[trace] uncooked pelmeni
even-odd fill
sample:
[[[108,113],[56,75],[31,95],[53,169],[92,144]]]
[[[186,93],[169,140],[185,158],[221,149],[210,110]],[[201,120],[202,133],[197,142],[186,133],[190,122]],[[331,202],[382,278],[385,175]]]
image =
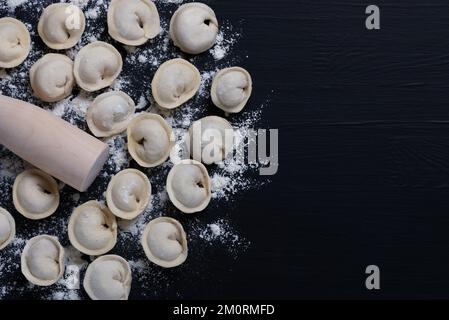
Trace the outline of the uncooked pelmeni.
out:
[[[55,102],[65,98],[71,94],[75,82],[73,74],[73,61],[65,55],[59,54],[46,54],[34,64],[30,70],[30,83],[35,95],[45,102]]]
[[[166,161],[174,144],[174,141],[172,129],[162,117],[155,114],[145,113],[138,116],[132,120],[128,127],[127,133],[128,137],[128,149],[133,159],[142,167],[154,167],[159,165]]]
[[[181,264],[186,260],[188,253],[186,234],[181,224],[177,220],[166,217],[161,217],[151,221],[145,228],[141,241],[143,247],[146,255],[150,261],[160,266],[167,268],[175,267]]]
[[[45,44],[52,49],[61,50],[70,48],[76,45],[80,39],[85,29],[85,17],[81,9],[72,4],[64,3],[56,3],[50,5],[45,8],[40,18],[38,25],[38,31],[39,35]]]
[[[194,122],[189,129],[189,135],[190,143],[187,144],[188,148],[193,159],[206,164],[219,163],[228,157],[233,150],[234,133],[232,125],[225,119],[217,116],[208,116]]]
[[[245,69],[238,67],[233,67],[224,69],[217,73],[213,81],[211,91],[212,102],[219,108],[229,113],[238,113],[245,107],[252,93],[252,80],[250,74]]]
[[[90,130],[97,137],[109,137],[113,135],[118,134],[126,130],[131,118],[135,111],[135,103],[128,95],[120,91],[106,92],[98,96],[88,108],[87,111],[86,120]]]
[[[13,202],[17,211],[27,218],[34,220],[43,219],[53,214],[59,206],[60,197],[59,192],[58,185],[54,178],[43,172],[37,169],[31,169],[23,172],[16,177],[13,187]]]
[[[29,32],[24,24],[20,21],[16,19],[8,17],[0,18],[0,68],[12,68],[21,64],[29,54],[31,46],[31,41]]]
[[[184,59],[177,58],[167,61],[160,66],[155,74],[151,84],[153,97],[159,106],[169,110],[178,107],[192,98],[199,89],[201,81],[200,73],[196,67]]]
[[[138,46],[157,36],[160,31],[160,20],[158,10],[152,1],[148,0],[112,0],[108,10],[107,20],[109,33],[112,38],[124,44],[132,46]]]
[[[83,89],[89,92],[100,90],[111,85],[121,72],[123,64],[121,55],[113,46],[104,42],[98,41],[90,44],[82,48],[75,57],[74,68],[74,74],[77,84]]]
[[[141,171],[134,169],[127,169],[120,172],[111,179],[106,192],[106,197],[108,206],[114,215],[122,219],[131,220],[135,218],[145,210],[149,203],[151,198],[151,184],[147,176]]]
[[[170,36],[176,46],[186,53],[194,54],[198,54],[209,49],[215,44],[219,28],[216,16],[213,10],[208,6],[202,3],[193,2],[180,6],[173,16],[170,23]]]
[[[15,221],[11,214],[6,210],[0,207],[0,250],[4,249],[13,239],[15,236]]]
[[[63,276],[65,265],[65,256],[64,249],[61,245],[56,237],[45,235],[39,235],[29,240],[24,247],[21,257],[21,271],[28,281],[36,285],[43,286],[49,286],[57,282]]]
[[[167,191],[170,199],[175,206],[184,213],[192,213],[199,212],[205,209],[211,200],[211,194],[210,177],[204,165],[195,160],[182,160],[180,163],[175,165],[168,174],[167,183]]]
[[[132,279],[131,270],[128,262],[120,256],[114,255],[106,255],[98,258],[91,263],[87,268],[83,283],[84,288],[89,296],[93,300],[127,300],[130,292]]]
[[[89,201],[75,209],[69,221],[68,230],[69,240],[74,247],[83,253],[89,255],[101,255],[106,253],[112,249],[115,245],[117,240],[117,224],[115,216],[110,211],[108,208],[97,201]]]

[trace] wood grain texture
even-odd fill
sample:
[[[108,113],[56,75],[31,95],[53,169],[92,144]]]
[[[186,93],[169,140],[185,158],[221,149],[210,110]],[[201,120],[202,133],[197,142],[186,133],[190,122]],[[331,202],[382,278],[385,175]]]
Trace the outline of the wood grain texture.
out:
[[[448,130],[449,30],[447,15],[449,5],[443,1],[375,1],[381,10],[381,31],[365,30],[365,7],[370,4],[362,1],[283,1],[255,6],[253,1],[239,2],[246,37],[240,45],[250,47],[248,65],[255,74],[257,92],[274,88],[273,98],[265,114],[267,126],[280,128],[280,170],[266,190],[245,198],[239,205],[242,222],[250,234],[256,252],[243,258],[236,271],[247,275],[237,286],[242,296],[300,298],[448,298],[449,278],[445,275],[449,262],[449,201],[448,197],[449,143]],[[381,270],[381,290],[373,293],[364,288],[365,269],[368,264],[377,264]],[[248,226],[257,222],[258,232]]]
[[[215,207],[209,216],[228,214],[251,243],[250,248],[235,261],[211,246],[202,257],[192,257],[189,267],[209,262],[206,269],[198,267],[197,273],[172,284],[166,297],[177,298],[175,288],[181,288],[185,298],[449,298],[449,254],[449,178],[448,174],[449,126],[449,37],[448,2],[442,0],[374,1],[381,8],[381,31],[365,30],[365,7],[371,3],[352,0],[281,0],[277,1],[257,0],[204,1],[215,9],[219,17],[241,28],[243,36],[234,49],[237,56],[247,57],[238,63],[251,72],[254,82],[254,92],[248,111],[265,105],[261,127],[280,129],[280,169],[264,189],[235,196],[234,201]],[[381,268],[381,291],[369,292],[364,288],[365,267],[375,263]],[[137,283],[132,294],[139,296]],[[90,197],[101,196],[94,189]]]

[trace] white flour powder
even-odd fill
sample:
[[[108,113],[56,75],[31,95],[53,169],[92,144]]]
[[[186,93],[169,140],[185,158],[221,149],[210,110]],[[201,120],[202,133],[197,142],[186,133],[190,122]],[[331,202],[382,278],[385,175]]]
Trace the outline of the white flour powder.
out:
[[[178,138],[182,137],[192,122],[204,116],[212,108],[210,100],[210,87],[214,74],[222,68],[234,65],[242,58],[232,54],[233,47],[241,36],[228,21],[221,21],[221,29],[215,46],[209,50],[209,61],[205,63],[198,56],[190,60],[200,69],[202,80],[199,92],[194,99],[180,108],[170,112],[158,110],[153,104],[150,87],[151,76],[164,61],[183,55],[170,43],[168,35],[168,25],[172,13],[183,0],[160,0],[155,2],[161,16],[161,34],[146,45],[136,48],[118,46],[124,58],[124,69],[112,88],[106,90],[123,90],[133,98],[136,103],[138,112],[151,112],[160,113],[176,131]],[[98,180],[102,181],[86,194],[81,194],[67,187],[62,190],[63,212],[58,212],[44,222],[28,226],[26,220],[18,224],[17,235],[12,244],[0,253],[0,298],[19,297],[25,292],[36,291],[41,299],[74,300],[86,297],[82,290],[66,288],[81,275],[72,272],[53,286],[44,290],[29,284],[21,286],[16,278],[20,276],[20,254],[27,240],[33,236],[44,233],[57,235],[66,246],[67,264],[83,272],[92,258],[83,256],[69,244],[66,236],[68,219],[73,208],[88,200],[97,199],[104,202],[104,192],[110,178],[119,171],[129,167],[132,162],[126,147],[126,133],[104,140],[110,146],[110,156],[105,169]],[[120,231],[116,248],[133,248],[125,258],[130,262],[134,277],[143,293],[141,297],[162,297],[170,285],[176,286],[176,281],[161,268],[157,268],[148,261],[140,249],[140,237],[146,224],[153,218],[176,212],[170,202],[165,187],[165,181],[172,164],[168,162],[155,169],[142,169],[150,178],[153,189],[153,198],[145,212],[133,221],[119,221]],[[85,116],[87,108],[97,95],[75,90],[72,96],[54,104],[44,104],[34,97],[29,85],[28,72],[34,62],[46,53],[41,45],[36,45],[38,38],[34,23],[25,21],[33,40],[32,50],[26,61],[19,67],[9,70],[0,70],[0,93],[39,105],[86,131]],[[197,271],[188,266],[197,254],[201,262],[201,252],[212,246],[222,249],[235,259],[245,251],[250,242],[235,229],[231,216],[211,217],[204,215],[193,217],[178,214],[186,230],[191,246],[184,273],[198,276]],[[231,159],[210,169],[212,185],[212,206],[217,208],[233,200],[233,195],[249,189],[260,188],[267,180],[255,178],[255,167]],[[105,22],[109,0],[72,0],[66,1],[80,6],[85,13],[87,24],[81,43],[66,52],[72,60],[83,45],[96,40],[109,41]],[[22,219],[12,208],[11,190],[14,178],[28,166],[0,145],[0,205],[9,209],[17,219]],[[43,8],[40,0],[0,0],[0,12],[5,12],[14,17],[15,10],[20,6],[28,8],[36,20]],[[254,111],[248,110],[230,120],[236,130],[247,130],[256,126],[261,117],[262,107]],[[141,81],[142,72],[150,76]],[[240,143],[246,142],[241,138]]]

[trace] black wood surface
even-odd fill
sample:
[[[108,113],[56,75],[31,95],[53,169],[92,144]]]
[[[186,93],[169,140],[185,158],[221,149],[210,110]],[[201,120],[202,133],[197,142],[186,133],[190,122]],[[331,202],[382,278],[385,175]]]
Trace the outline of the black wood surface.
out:
[[[249,56],[244,65],[252,72],[256,89],[252,102],[254,107],[263,102],[272,90],[271,101],[264,111],[262,127],[280,129],[280,171],[264,189],[240,195],[232,206],[219,208],[229,214],[252,244],[235,262],[218,254],[206,269],[210,276],[192,282],[174,284],[183,287],[183,298],[449,298],[449,165],[449,90],[449,2],[441,0],[415,1],[410,0],[376,1],[381,10],[381,30],[369,31],[365,28],[365,8],[371,2],[317,0],[229,1],[206,1],[222,16],[242,26],[243,36],[236,49]],[[365,290],[365,267],[371,264],[379,265],[381,272],[381,291]]]
[[[273,88],[275,92],[272,103],[265,114],[268,126],[280,128],[280,172],[265,190],[253,194],[238,205],[242,224],[253,240],[252,251],[243,257],[231,276],[237,279],[227,282],[226,291],[240,297],[335,298],[449,298],[448,268],[449,230],[448,166],[449,156],[448,115],[449,45],[449,4],[445,1],[374,1],[381,9],[381,30],[369,31],[365,28],[365,8],[372,2],[358,1],[284,1],[239,1],[238,5],[220,4],[223,10],[236,10],[245,20],[243,46],[250,48],[248,63],[258,79],[258,88]],[[381,272],[381,290],[372,292],[365,289],[365,267],[371,264],[379,265]]]

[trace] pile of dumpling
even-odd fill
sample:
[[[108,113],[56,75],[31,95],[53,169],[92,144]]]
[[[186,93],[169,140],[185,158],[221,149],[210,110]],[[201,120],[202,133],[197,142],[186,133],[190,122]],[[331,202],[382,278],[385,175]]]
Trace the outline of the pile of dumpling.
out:
[[[141,214],[151,201],[151,182],[144,173],[135,169],[125,169],[111,179],[106,192],[107,205],[97,201],[89,201],[74,209],[68,223],[68,235],[71,244],[82,253],[99,257],[88,266],[83,283],[85,290],[92,299],[127,299],[131,288],[131,270],[127,261],[116,255],[104,255],[115,246],[118,232],[117,219],[132,220]],[[172,128],[160,115],[149,113],[135,114],[135,103],[125,92],[111,91],[99,95],[87,109],[86,120],[90,131],[98,138],[109,137],[127,131],[128,149],[133,159],[141,166],[147,168],[158,166],[166,161],[175,142]],[[109,43],[97,41],[83,47],[73,61],[64,54],[46,54],[33,65],[30,71],[30,81],[34,94],[44,102],[56,102],[69,96],[75,85],[90,93],[110,86],[120,74],[123,66],[121,54]],[[194,153],[192,158],[175,165],[168,174],[166,187],[170,199],[175,206],[184,213],[200,212],[207,207],[211,199],[211,187],[208,171],[200,161],[209,164],[221,162],[233,152],[233,143],[224,140],[215,142],[218,152],[206,160]],[[107,17],[109,35],[124,45],[139,46],[161,33],[159,15],[155,4],[149,0],[111,0]],[[170,37],[174,44],[187,54],[200,54],[214,46],[219,29],[215,13],[208,5],[193,2],[180,6],[172,16],[170,24]],[[58,209],[60,199],[58,185],[54,178],[36,168],[18,174],[13,186],[13,200],[16,210],[26,218],[35,220],[49,217]],[[201,79],[199,70],[186,60],[179,58],[164,62],[154,75],[151,85],[153,98],[161,109],[175,109],[191,99],[199,90]],[[151,221],[146,227],[141,238],[141,244],[148,259],[157,265],[167,268],[175,267],[186,261],[188,250],[186,234],[180,222],[168,217],[161,217]],[[23,250],[21,260],[22,273],[33,285],[48,286],[54,284],[63,276],[65,265],[64,249],[55,236],[40,235],[29,240]],[[65,3],[56,3],[45,8],[38,24],[38,33],[45,44],[52,49],[61,50],[75,46],[80,40],[85,28],[85,16],[78,7]],[[251,75],[239,66],[222,70],[216,74],[212,84],[211,95],[213,104],[228,113],[239,113],[247,103],[252,91]],[[11,68],[23,63],[30,50],[30,34],[22,22],[9,17],[0,19],[0,68]],[[204,144],[202,131],[212,128],[221,132],[232,130],[232,126],[225,118],[210,116],[195,121],[190,129],[189,148],[200,151]],[[4,249],[15,236],[15,221],[5,209],[0,208],[0,249]],[[193,127],[201,124],[201,131],[194,134]]]

